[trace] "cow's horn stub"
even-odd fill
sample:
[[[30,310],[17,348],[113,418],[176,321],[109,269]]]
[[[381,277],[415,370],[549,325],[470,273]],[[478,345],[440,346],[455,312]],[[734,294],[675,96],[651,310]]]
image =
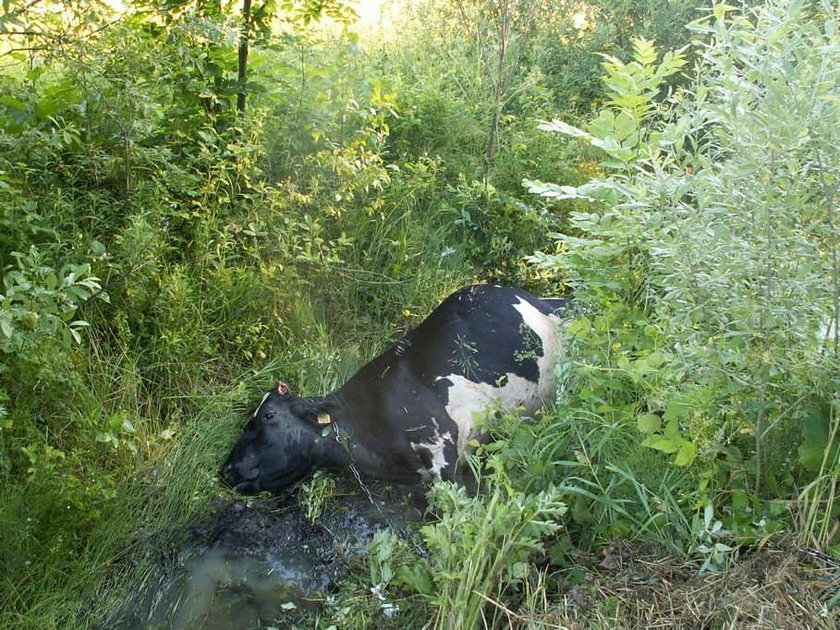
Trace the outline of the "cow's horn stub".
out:
[[[281,381],[278,381],[277,386],[277,391],[279,394],[284,396],[289,394],[289,389],[288,385]]]

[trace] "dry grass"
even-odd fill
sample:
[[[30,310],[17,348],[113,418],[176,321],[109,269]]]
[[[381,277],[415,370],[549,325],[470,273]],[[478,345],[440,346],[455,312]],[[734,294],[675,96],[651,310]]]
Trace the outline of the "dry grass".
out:
[[[837,628],[840,622],[837,611],[828,611],[826,603],[840,587],[840,564],[821,554],[800,549],[766,549],[748,554],[728,572],[698,575],[696,567],[671,559],[663,559],[625,544],[606,549],[599,564],[588,569],[583,583],[563,593],[548,597],[550,604],[541,613],[505,614],[512,627],[581,629],[588,628],[773,629],[817,630]]]

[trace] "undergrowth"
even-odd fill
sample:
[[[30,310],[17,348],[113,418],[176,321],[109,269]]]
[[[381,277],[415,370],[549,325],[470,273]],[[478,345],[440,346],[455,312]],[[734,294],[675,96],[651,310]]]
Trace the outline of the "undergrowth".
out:
[[[4,627],[87,627],[115,614],[184,525],[227,492],[216,481],[217,468],[248,410],[277,377],[305,395],[329,392],[459,286],[478,279],[522,286],[541,294],[575,293],[576,310],[565,326],[557,405],[534,423],[503,413],[487,426],[496,438],[472,454],[479,492],[440,483],[430,489],[430,517],[412,540],[380,534],[365,566],[323,612],[341,627],[388,623],[464,627],[551,622],[557,598],[575,585],[575,562],[621,538],[652,542],[701,572],[723,571],[747,548],[791,534],[799,543],[837,553],[838,388],[837,128],[838,49],[834,3],[772,0],[747,11],[721,4],[694,15],[697,3],[593,2],[572,29],[567,3],[440,2],[405,8],[400,39],[359,40],[343,2],[264,4],[245,21],[234,2],[149,3],[118,13],[110,5],[72,1],[52,13],[13,2],[3,4],[0,132],[0,624]],[[329,503],[329,480],[308,486],[311,519]],[[603,51],[604,92],[596,92],[595,50]],[[239,74],[243,35],[252,47],[247,77]]]

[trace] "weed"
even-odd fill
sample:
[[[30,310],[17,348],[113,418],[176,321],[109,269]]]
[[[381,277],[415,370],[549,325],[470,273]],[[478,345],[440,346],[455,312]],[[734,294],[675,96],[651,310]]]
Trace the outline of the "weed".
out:
[[[476,380],[478,376],[478,371],[479,367],[476,355],[478,352],[478,348],[474,342],[470,342],[461,335],[456,335],[454,341],[454,345],[449,362],[455,372],[462,375],[466,378],[472,380]]]
[[[323,515],[334,496],[335,486],[335,479],[322,471],[317,471],[312,478],[301,484],[298,490],[298,501],[305,516],[309,521],[313,523]]]

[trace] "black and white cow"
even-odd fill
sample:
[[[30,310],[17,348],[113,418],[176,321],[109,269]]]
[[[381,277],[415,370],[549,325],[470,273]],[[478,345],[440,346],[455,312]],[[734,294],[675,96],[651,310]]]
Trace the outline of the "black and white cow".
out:
[[[339,389],[321,398],[298,398],[282,383],[265,395],[222,468],[223,479],[237,491],[247,494],[263,491],[279,491],[318,469],[339,469],[351,467],[369,477],[413,485],[433,477],[454,479],[457,459],[475,433],[475,417],[489,406],[533,412],[555,397],[555,366],[559,356],[558,338],[559,310],[565,307],[565,300],[541,299],[520,290],[479,284],[455,292],[437,307],[428,318],[388,350],[364,366]]]

